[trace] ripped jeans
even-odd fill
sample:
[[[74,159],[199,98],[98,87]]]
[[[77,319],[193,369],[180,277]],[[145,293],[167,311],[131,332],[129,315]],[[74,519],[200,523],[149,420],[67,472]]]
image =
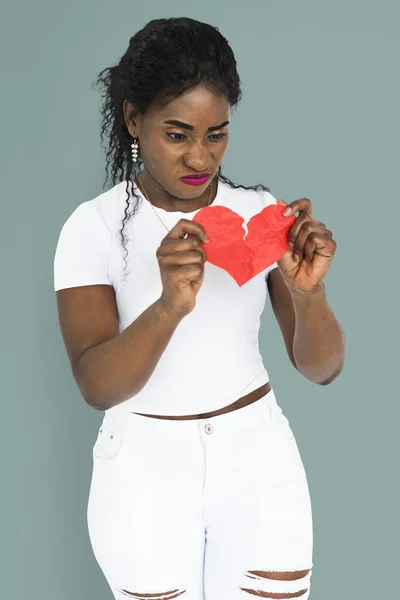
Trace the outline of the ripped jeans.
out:
[[[294,435],[271,389],[265,396],[244,408],[209,418],[181,421],[156,419],[121,410],[117,417],[106,413],[93,448],[93,469],[87,511],[89,537],[95,557],[116,599],[167,600],[181,596],[183,600],[245,600],[253,596],[275,598],[309,597],[312,567],[313,535],[311,504],[306,474]]]

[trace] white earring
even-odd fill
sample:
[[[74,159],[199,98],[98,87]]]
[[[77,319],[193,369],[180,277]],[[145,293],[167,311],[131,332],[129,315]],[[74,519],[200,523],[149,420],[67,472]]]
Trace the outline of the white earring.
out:
[[[135,164],[137,162],[138,152],[138,138],[133,138],[133,143],[131,144],[132,152],[132,159]]]

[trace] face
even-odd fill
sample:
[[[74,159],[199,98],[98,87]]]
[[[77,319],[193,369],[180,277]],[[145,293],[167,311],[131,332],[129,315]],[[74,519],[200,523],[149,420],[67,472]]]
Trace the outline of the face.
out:
[[[169,196],[180,199],[198,198],[204,193],[208,194],[208,188],[220,165],[228,143],[228,133],[230,110],[229,103],[201,84],[184,95],[172,101],[163,108],[150,108],[143,117],[139,116],[129,118],[133,106],[125,100],[124,105],[125,120],[131,135],[139,138],[139,151],[145,167],[146,181],[153,190],[163,191]],[[181,177],[205,173],[210,175],[208,181],[197,187],[181,181]],[[179,121],[180,123],[166,123],[166,121]]]

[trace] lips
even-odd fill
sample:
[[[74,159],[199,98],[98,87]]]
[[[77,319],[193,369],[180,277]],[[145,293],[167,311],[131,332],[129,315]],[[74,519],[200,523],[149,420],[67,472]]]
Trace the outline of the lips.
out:
[[[207,174],[203,174],[205,175],[188,176],[180,178],[182,179],[180,180],[186,183],[194,185],[201,185],[208,181],[209,177],[211,177]]]
[[[207,173],[203,173],[199,174],[192,174],[187,176],[183,176],[181,179],[191,178],[190,179],[198,178],[202,179],[203,178],[209,177],[209,174]]]

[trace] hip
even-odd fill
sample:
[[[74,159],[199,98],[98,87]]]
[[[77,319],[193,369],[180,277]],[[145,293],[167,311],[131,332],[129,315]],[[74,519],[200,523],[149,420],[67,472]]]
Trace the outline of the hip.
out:
[[[297,443],[289,421],[278,404],[272,387],[266,394],[242,407],[216,415],[189,419],[167,419],[149,418],[134,412],[126,412],[116,415],[106,414],[99,429],[93,449],[94,468],[100,474],[121,479],[125,471],[131,474],[137,471],[138,478],[150,472],[155,476],[162,473],[194,477],[202,481],[207,474],[210,478],[218,472],[222,478],[228,473],[241,477],[242,470],[249,472],[248,462],[252,463],[252,472],[267,481],[277,482],[291,481],[300,486],[307,486],[305,470]]]

